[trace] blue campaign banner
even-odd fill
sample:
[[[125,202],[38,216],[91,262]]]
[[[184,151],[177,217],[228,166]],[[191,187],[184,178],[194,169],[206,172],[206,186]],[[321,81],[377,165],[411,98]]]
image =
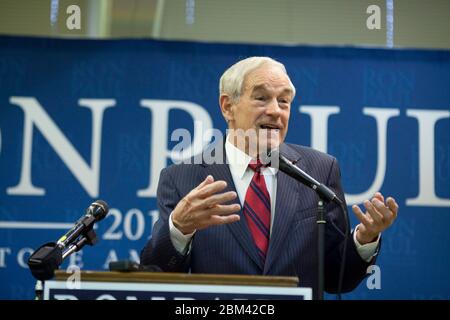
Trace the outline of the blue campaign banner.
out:
[[[250,56],[270,56],[284,63],[297,90],[297,95],[292,105],[288,142],[306,145],[332,154],[339,160],[348,204],[361,203],[377,190],[395,197],[401,208],[395,224],[383,234],[382,247],[377,263],[357,289],[344,297],[348,299],[450,299],[450,51],[322,47],[215,44],[142,40],[72,40],[10,37],[2,36],[0,43],[0,299],[33,299],[35,282],[25,264],[32,251],[46,242],[55,241],[68,230],[94,200],[103,198],[112,209],[96,230],[100,242],[93,247],[87,246],[64,264],[64,269],[70,263],[84,270],[106,270],[110,261],[126,259],[138,260],[141,249],[151,234],[152,225],[158,217],[155,194],[160,170],[182,154],[170,152],[180,141],[174,130],[183,128],[192,135],[192,150],[198,150],[204,144],[202,132],[209,128],[226,129],[218,104],[218,83],[222,72],[239,59]],[[358,222],[351,211],[352,227]]]

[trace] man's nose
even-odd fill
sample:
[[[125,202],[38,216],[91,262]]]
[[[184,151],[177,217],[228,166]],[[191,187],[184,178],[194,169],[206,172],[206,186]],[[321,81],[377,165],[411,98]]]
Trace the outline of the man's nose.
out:
[[[266,111],[266,114],[272,116],[279,116],[281,111],[278,101],[276,98],[274,98],[268,103]]]

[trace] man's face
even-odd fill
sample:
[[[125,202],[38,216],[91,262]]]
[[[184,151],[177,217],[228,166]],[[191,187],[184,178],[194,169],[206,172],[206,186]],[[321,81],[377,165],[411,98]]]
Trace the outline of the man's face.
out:
[[[248,74],[244,80],[243,92],[238,102],[232,105],[230,114],[228,118],[230,129],[241,129],[245,131],[253,129],[257,135],[258,152],[260,154],[262,150],[269,150],[277,148],[284,140],[287,134],[291,103],[293,98],[293,94],[290,81],[287,75],[278,66],[271,64],[265,64]]]

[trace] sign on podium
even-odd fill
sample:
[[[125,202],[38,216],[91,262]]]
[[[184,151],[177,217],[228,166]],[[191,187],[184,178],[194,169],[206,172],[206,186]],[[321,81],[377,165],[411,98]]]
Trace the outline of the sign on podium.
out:
[[[154,272],[114,272],[83,271],[78,274],[56,271],[54,280],[45,282],[43,296],[44,300],[108,300],[165,300],[212,299],[216,300],[229,299],[255,299],[312,300],[312,289],[298,287],[298,277],[242,275],[194,274]]]

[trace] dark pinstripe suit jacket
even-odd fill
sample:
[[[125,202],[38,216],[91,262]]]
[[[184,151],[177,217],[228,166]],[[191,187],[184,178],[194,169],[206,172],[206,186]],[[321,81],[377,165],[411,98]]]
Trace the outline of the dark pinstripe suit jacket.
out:
[[[224,180],[229,185],[225,191],[236,191],[229,168],[227,164],[187,164],[173,165],[161,171],[157,194],[160,218],[154,226],[152,237],[141,253],[141,265],[156,265],[165,271],[201,273],[269,275],[299,276],[300,286],[313,288],[314,293],[317,286],[317,247],[316,214],[318,197],[315,192],[279,171],[277,178],[276,210],[266,263],[262,264],[242,213],[240,221],[226,225],[216,226],[197,231],[193,239],[191,253],[185,256],[177,252],[170,239],[168,217],[179,201],[210,174],[217,180]],[[340,182],[340,173],[337,160],[331,156],[303,146],[283,144],[280,149],[290,160],[297,160],[297,165],[319,181],[325,184],[335,191],[340,198],[344,199],[343,191]],[[334,203],[327,204],[325,290],[329,292],[335,292],[337,288],[340,260],[340,249],[343,244],[344,221],[339,208]],[[343,287],[343,291],[349,291],[356,287],[364,277],[369,264],[362,260],[358,254],[352,237],[350,237],[347,252],[347,264]]]

